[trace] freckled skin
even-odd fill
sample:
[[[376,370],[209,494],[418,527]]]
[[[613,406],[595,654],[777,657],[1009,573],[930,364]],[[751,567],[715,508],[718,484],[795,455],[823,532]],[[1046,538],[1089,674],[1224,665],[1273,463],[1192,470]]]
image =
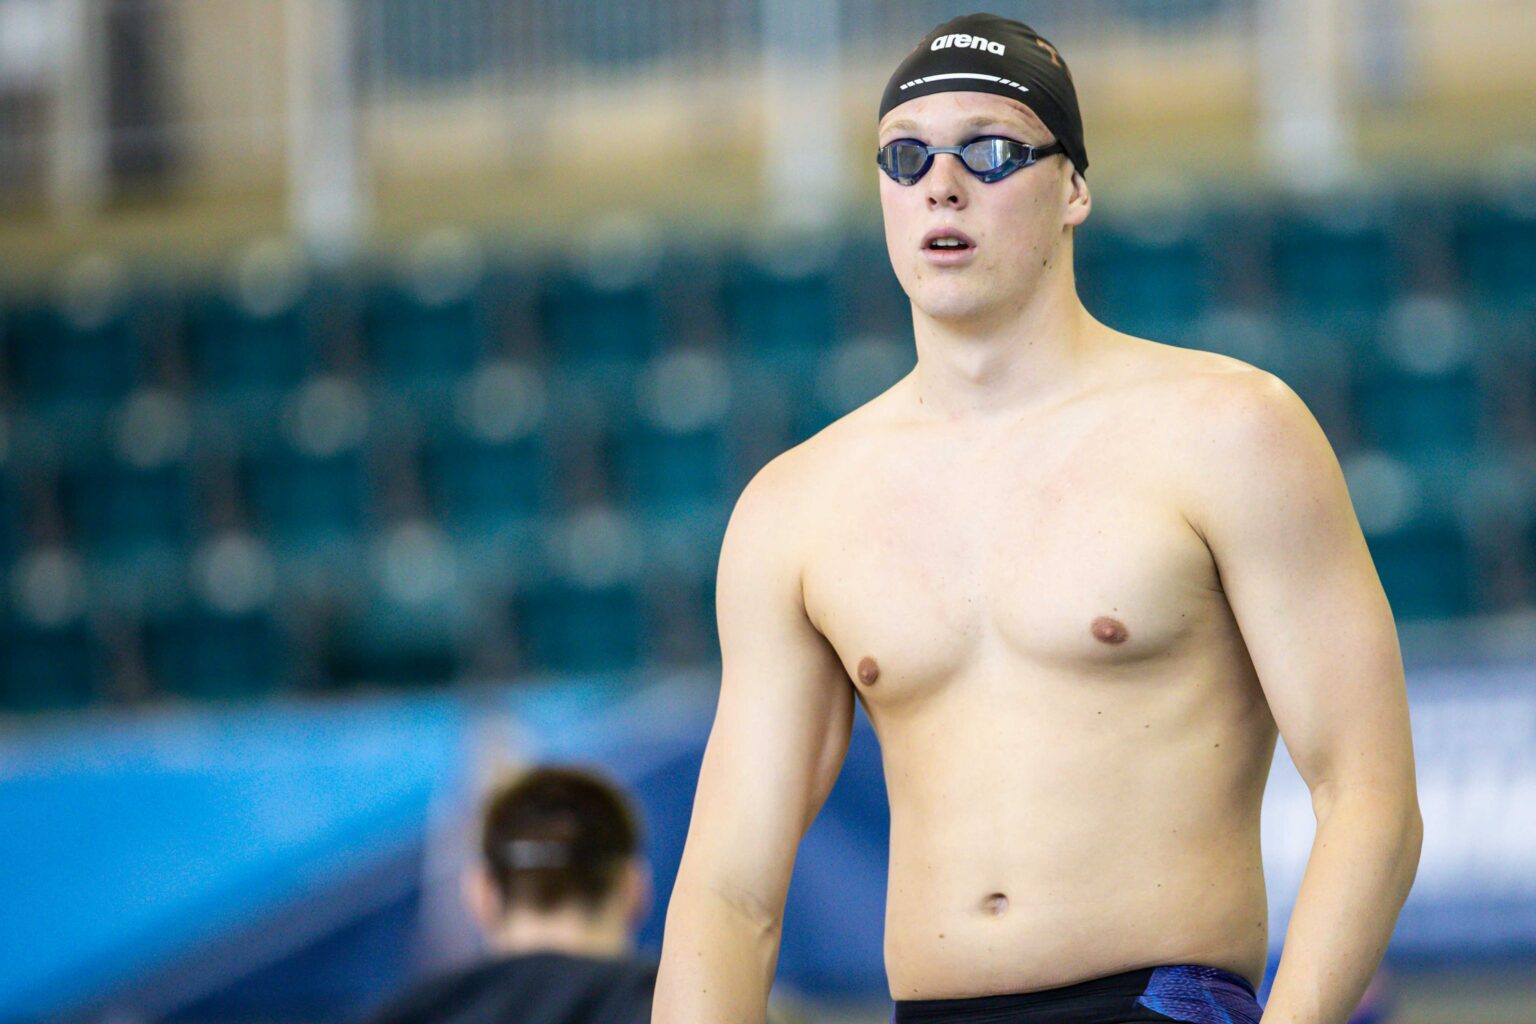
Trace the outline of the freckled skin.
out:
[[[1091,626],[1092,635],[1100,641],[1111,644],[1121,644],[1128,638],[1128,631],[1122,623],[1112,617],[1100,616],[1094,620]]]
[[[860,681],[866,685],[873,685],[879,677],[879,666],[872,657],[866,656],[859,662],[857,670]]]

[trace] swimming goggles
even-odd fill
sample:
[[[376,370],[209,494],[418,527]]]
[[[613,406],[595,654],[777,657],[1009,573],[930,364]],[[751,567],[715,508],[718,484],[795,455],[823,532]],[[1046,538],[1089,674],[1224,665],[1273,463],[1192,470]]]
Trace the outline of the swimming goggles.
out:
[[[1049,155],[1065,152],[1060,141],[1041,147],[1037,147],[1000,136],[981,136],[958,146],[929,146],[911,138],[894,140],[877,150],[877,163],[886,174],[899,184],[914,185],[931,167],[935,153],[953,153],[959,156],[966,169],[985,183],[994,182]]]

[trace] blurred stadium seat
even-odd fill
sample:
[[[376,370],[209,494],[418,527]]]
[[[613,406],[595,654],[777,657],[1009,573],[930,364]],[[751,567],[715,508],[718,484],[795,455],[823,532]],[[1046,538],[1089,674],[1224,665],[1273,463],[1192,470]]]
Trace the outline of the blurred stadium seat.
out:
[[[731,474],[731,451],[728,419],[734,396],[729,369],[724,359],[716,351],[674,349],[645,363],[635,379],[631,402],[611,424],[621,498],[639,513],[665,521],[720,502]]]
[[[546,537],[546,570],[513,593],[509,608],[523,666],[535,673],[622,671],[637,667],[646,656],[642,575],[645,569],[644,533],[635,519],[626,511],[602,501],[592,501],[550,520]]]
[[[292,668],[287,658],[287,641],[270,610],[262,606],[234,613],[199,603],[151,616],[141,627],[146,667],[165,694],[194,699],[229,698],[256,698],[272,695],[291,685]]]
[[[109,562],[135,562],[149,557],[173,555],[185,549],[192,533],[196,501],[192,466],[188,458],[190,428],[186,406],[178,397],[158,389],[141,389],[124,401],[111,419],[111,442],[75,464],[63,467],[62,490],[75,537],[91,556]]]
[[[144,621],[146,666],[159,693],[255,693],[283,687],[296,657],[280,595],[313,585],[340,602],[317,621],[321,682],[453,677],[476,658],[462,631],[477,617],[508,621],[521,664],[553,672],[634,666],[663,651],[711,649],[713,557],[737,492],[763,462],[886,389],[913,367],[910,333],[880,236],[850,234],[833,246],[817,234],[715,249],[661,244],[645,225],[620,221],[562,256],[529,265],[526,254],[492,254],[459,233],[429,232],[398,261],[342,278],[315,274],[282,245],[258,242],[234,261],[223,284],[186,291],[187,386],[165,370],[165,297],[130,287],[102,265],[74,271],[74,313],[47,295],[7,303],[6,363],[17,404],[5,421],[0,556],[17,564],[38,526],[74,540],[107,605],[143,600],[146,581],[123,570],[149,564],[167,580],[207,562],[207,549],[229,530],[259,551],[271,599],[235,610],[178,590]],[[1508,203],[1459,204],[1415,193],[1323,217],[1312,200],[1255,213],[1244,203],[1189,215],[1170,205],[1084,230],[1082,278],[1089,307],[1114,327],[1225,353],[1276,373],[1306,399],[1350,470],[1352,491],[1393,607],[1405,620],[1466,615],[1504,607],[1536,555],[1500,556],[1492,541],[1536,546],[1536,527],[1512,505],[1495,523],[1455,497],[1473,459],[1525,466],[1536,364],[1517,282],[1480,275],[1481,252],[1518,250],[1529,226]],[[420,604],[353,576],[358,560],[390,547],[379,526],[405,514],[451,559],[461,602]],[[76,701],[101,691],[102,663],[81,661],[47,629],[17,624],[35,658],[59,657]],[[1394,240],[1416,220],[1435,225],[1416,250]],[[199,689],[220,656],[222,685]],[[647,638],[648,623],[664,622],[673,639]],[[1451,252],[1476,287],[1457,287]],[[214,642],[185,640],[204,627]]]
[[[419,394],[467,375],[487,348],[486,290],[483,285],[484,257],[473,240],[459,233],[440,231],[424,237],[411,248],[392,278],[377,282],[368,289],[365,317],[367,343],[373,369],[390,390],[406,394]]]
[[[83,257],[61,275],[56,289],[13,306],[8,319],[9,369],[12,375],[11,393],[20,405],[54,417],[62,425],[79,418],[99,416],[106,407],[124,398],[144,377],[149,359],[144,344],[143,319],[151,313],[146,302],[139,299],[116,265],[99,257]]]
[[[82,707],[102,698],[107,667],[95,628],[88,615],[86,572],[79,557],[66,547],[42,546],[26,551],[8,576],[10,599],[0,633],[4,639],[5,658],[0,658],[0,706],[13,711],[35,711]]]
[[[283,437],[244,455],[241,471],[248,499],[263,533],[282,555],[292,557],[345,556],[346,547],[358,540],[368,521],[370,508],[369,474],[364,443],[370,413],[365,393],[354,383],[338,377],[316,377],[291,394],[285,404]]]
[[[1128,333],[1170,341],[1177,340],[1210,306],[1216,276],[1213,272],[1211,228],[1188,209],[1170,209],[1080,230],[1081,256],[1077,273],[1084,301],[1100,319]]]
[[[1475,346],[1468,315],[1458,302],[1442,296],[1419,295],[1402,298],[1383,311],[1372,333],[1373,340],[1357,365],[1354,397],[1363,442],[1402,455],[1442,452],[1471,453],[1485,438],[1489,416],[1485,410],[1485,380],[1491,381],[1497,370]]]
[[[1467,539],[1454,522],[1442,520],[1409,525],[1394,531],[1369,535],[1367,541],[1396,619],[1408,621],[1465,616],[1478,609],[1474,605],[1473,555]]]
[[[4,458],[0,456],[0,573],[8,573],[20,549],[23,534],[22,515],[22,496],[14,471]],[[3,421],[0,421],[0,431],[4,431]]]
[[[550,260],[539,300],[539,328],[549,345],[551,377],[575,391],[589,392],[603,401],[611,401],[627,387],[638,366],[661,347],[663,331],[660,298],[654,271],[660,256],[648,248],[653,243],[641,233],[633,238],[615,239],[610,258],[604,258],[600,241],[593,241],[585,259]]]
[[[513,612],[524,670],[535,674],[627,671],[636,667],[642,658],[643,599],[638,586],[631,580],[589,586],[566,579],[542,581],[516,595]]]
[[[553,502],[554,454],[549,422],[552,417],[543,374],[526,363],[503,360],[484,364],[459,385],[454,417],[424,442],[421,470],[433,512],[458,539],[470,542],[518,535]]]
[[[23,712],[80,708],[99,700],[102,695],[99,683],[102,674],[93,635],[83,619],[59,626],[34,625],[12,615],[5,624],[3,631],[6,650],[3,700],[0,704],[6,711]]]
[[[1381,581],[1397,619],[1405,621],[1465,616],[1479,610],[1474,542],[1465,529],[1456,507],[1456,489],[1462,486],[1471,460],[1466,453],[1420,455],[1410,461],[1375,449],[1360,449],[1346,454],[1341,461],[1355,507]]]
[[[835,342],[840,323],[839,292],[831,264],[838,250],[832,239],[814,235],[788,238],[753,248],[746,248],[722,254],[725,263],[720,298],[729,348],[756,365],[767,367],[784,376],[791,387],[802,384],[813,370],[817,357]],[[872,275],[887,267],[876,264],[870,267]]]
[[[1356,329],[1399,293],[1404,277],[1394,236],[1390,201],[1376,194],[1366,195],[1333,195],[1317,203],[1286,204],[1274,211],[1269,255],[1277,301],[1284,312],[1334,326]]]
[[[1473,296],[1503,309],[1529,311],[1536,307],[1536,295],[1528,268],[1536,264],[1536,187],[1526,181],[1505,189],[1492,189],[1482,194],[1476,194],[1456,203],[1455,249],[1463,284]]]
[[[282,394],[293,388],[318,367],[313,325],[315,294],[308,267],[289,247],[273,243],[256,243],[232,264],[225,281],[214,287],[190,287],[186,296],[188,364],[195,384],[204,397],[226,410],[239,410],[248,405],[270,412]]]

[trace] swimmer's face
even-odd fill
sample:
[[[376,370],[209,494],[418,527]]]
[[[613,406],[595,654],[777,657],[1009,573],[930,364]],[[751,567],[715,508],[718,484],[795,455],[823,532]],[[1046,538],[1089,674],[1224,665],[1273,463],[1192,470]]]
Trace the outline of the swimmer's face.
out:
[[[1044,275],[1059,271],[1070,256],[1070,227],[1085,220],[1090,205],[1086,185],[1065,155],[1047,156],[992,183],[983,182],[964,167],[956,154],[935,154],[927,172],[914,185],[901,185],[877,168],[887,247],[894,271],[911,301],[932,318],[955,320],[1005,316],[1023,306]],[[1041,147],[1056,139],[1033,112],[1018,101],[988,93],[949,91],[916,98],[892,108],[880,122],[877,147],[899,138],[912,138],[929,145],[959,145],[981,135],[998,135]],[[924,234],[936,227],[957,227],[976,243],[963,264],[939,265],[923,247]]]

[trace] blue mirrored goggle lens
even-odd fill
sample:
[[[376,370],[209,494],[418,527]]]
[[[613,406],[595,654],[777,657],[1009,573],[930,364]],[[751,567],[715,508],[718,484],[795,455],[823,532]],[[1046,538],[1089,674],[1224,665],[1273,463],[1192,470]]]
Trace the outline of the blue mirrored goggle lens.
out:
[[[959,155],[969,170],[981,176],[988,176],[1026,158],[1028,147],[1004,138],[977,139],[963,147]],[[914,142],[899,140],[881,148],[879,155],[880,166],[892,177],[905,183],[916,181],[924,172],[930,157],[927,147]]]
[[[916,176],[922,169],[928,158],[925,148],[915,144],[898,142],[885,147],[888,158],[887,170],[895,176],[903,178]]]

